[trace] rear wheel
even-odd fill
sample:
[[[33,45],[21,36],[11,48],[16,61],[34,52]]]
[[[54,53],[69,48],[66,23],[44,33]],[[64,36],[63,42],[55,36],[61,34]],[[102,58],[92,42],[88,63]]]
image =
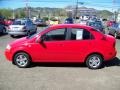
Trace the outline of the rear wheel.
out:
[[[115,33],[114,36],[116,39],[118,38],[117,33]]]
[[[30,65],[31,61],[29,55],[23,52],[21,52],[16,54],[15,54],[14,58],[14,62],[18,67],[22,68],[26,68]]]
[[[37,28],[36,28],[34,33],[37,33]]]
[[[103,59],[101,56],[102,55],[95,54],[93,54],[89,56],[88,57],[86,61],[86,64],[89,69],[98,69],[102,67]]]
[[[27,36],[31,36],[29,35],[31,34],[29,30],[27,33]]]
[[[10,35],[10,37],[14,38],[15,36],[14,35]]]
[[[6,29],[4,27],[2,33],[5,34],[6,34]]]

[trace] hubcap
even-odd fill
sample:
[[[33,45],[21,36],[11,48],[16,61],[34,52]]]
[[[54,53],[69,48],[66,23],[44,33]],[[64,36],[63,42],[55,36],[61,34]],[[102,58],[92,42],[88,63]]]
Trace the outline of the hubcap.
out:
[[[100,58],[96,56],[94,56],[90,58],[89,63],[90,66],[95,68],[96,66],[97,68],[100,64]]]
[[[27,60],[26,56],[22,55],[19,55],[16,59],[16,63],[20,66],[25,66],[28,62],[28,58]]]

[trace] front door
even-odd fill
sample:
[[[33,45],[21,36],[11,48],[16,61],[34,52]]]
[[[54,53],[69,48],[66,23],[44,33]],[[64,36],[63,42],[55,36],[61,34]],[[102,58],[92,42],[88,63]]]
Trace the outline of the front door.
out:
[[[52,30],[48,32],[41,36],[42,39],[44,36],[44,39],[42,43],[36,43],[33,45],[32,45],[31,49],[32,47],[34,54],[35,52],[34,57],[35,59],[41,62],[66,62],[70,56],[69,53],[69,48],[68,50],[69,45],[68,44],[69,40],[67,40],[68,36],[67,37],[68,33],[67,35],[67,29],[65,28],[59,28],[61,29]]]

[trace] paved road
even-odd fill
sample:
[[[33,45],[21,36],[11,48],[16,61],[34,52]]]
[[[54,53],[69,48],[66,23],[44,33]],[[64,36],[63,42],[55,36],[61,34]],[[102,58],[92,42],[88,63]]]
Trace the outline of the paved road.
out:
[[[71,64],[72,65],[66,64],[56,64],[58,65],[52,64],[37,64],[32,66],[34,67],[24,69],[16,67],[17,66],[13,65],[8,61],[6,59],[4,56],[4,51],[7,44],[8,43],[14,40],[16,40],[6,35],[2,36],[0,36],[0,90],[120,90],[120,59],[119,61],[120,55],[120,40],[117,40],[117,44],[116,47],[118,51],[117,58],[114,60],[105,64],[106,65],[104,68],[97,70],[91,70],[84,66],[85,65]]]

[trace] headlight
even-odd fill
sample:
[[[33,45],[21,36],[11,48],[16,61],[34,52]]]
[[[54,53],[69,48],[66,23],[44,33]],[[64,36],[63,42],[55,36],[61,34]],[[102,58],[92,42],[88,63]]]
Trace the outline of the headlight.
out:
[[[6,48],[6,49],[10,50],[11,48],[12,47],[8,44]]]

